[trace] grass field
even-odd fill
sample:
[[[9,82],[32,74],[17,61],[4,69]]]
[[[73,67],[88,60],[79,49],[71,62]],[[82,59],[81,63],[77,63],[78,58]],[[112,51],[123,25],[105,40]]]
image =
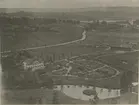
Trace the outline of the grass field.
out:
[[[102,60],[102,62],[111,64],[111,65],[120,69],[122,70],[120,71],[127,71],[128,70],[138,73],[138,61],[139,59],[138,52],[134,52],[132,53],[121,54],[113,55],[98,57],[98,59]]]
[[[102,62],[112,66],[112,67],[116,68],[120,71],[122,72],[127,71],[132,71],[134,75],[133,78],[134,81],[138,81],[138,63],[139,57],[138,52],[134,52],[132,53],[121,54],[115,55],[104,56],[97,58],[97,59]]]
[[[93,44],[101,44],[105,43],[106,45],[106,43],[112,46],[119,46],[124,43],[129,42],[135,43],[139,42],[139,38],[138,33],[129,33],[115,32],[101,32],[95,31],[97,32],[88,32],[87,35],[88,36],[88,40],[84,41],[84,43]]]
[[[33,47],[41,46],[46,45],[52,45],[61,43],[70,41],[78,39],[82,37],[83,28],[82,30],[82,28],[75,25],[69,24],[52,24],[47,26],[46,27],[50,29],[51,29],[51,31],[47,31],[43,32],[45,31],[29,32],[5,32],[3,33],[1,38],[2,40],[2,51],[14,49],[19,49]]]
[[[112,46],[119,46],[123,44],[123,43],[130,42],[137,43],[139,39],[138,34],[139,33],[124,33],[122,37],[121,34],[121,33],[116,32],[118,33],[110,32],[112,33],[106,32],[105,33],[99,32],[89,32],[88,31],[87,36],[86,40],[85,40],[81,42],[76,43],[63,46],[61,46],[49,48],[42,49],[29,51],[33,56],[40,56],[38,57],[42,56],[43,59],[47,59],[47,56],[52,56],[54,55],[56,60],[60,59],[59,58],[59,55],[64,54],[65,57],[70,56],[68,57],[74,56],[78,56],[84,54],[92,53],[93,54],[100,52],[100,53],[107,52],[109,51],[106,51],[107,45]],[[96,49],[96,46],[100,46],[98,47]],[[123,41],[120,40],[122,39]]]

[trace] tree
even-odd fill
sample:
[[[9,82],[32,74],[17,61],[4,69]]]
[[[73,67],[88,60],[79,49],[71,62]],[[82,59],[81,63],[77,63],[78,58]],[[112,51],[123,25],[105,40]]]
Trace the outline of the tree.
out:
[[[58,100],[59,102],[58,97],[58,93],[55,91],[53,91],[53,98],[52,103],[54,104],[58,104],[59,103]]]
[[[123,92],[127,92],[128,91],[128,87],[131,83],[131,74],[129,75],[128,73],[130,72],[124,72],[122,76],[121,77],[120,82],[121,88]]]
[[[139,25],[139,19],[137,20],[135,20],[134,23],[135,24]]]
[[[63,23],[66,23],[66,20],[63,20]]]
[[[18,53],[18,57],[25,56],[23,57],[31,58],[32,57],[30,53],[24,50],[25,51],[16,52]]]
[[[55,53],[53,53],[53,61],[55,61],[56,57]]]
[[[100,25],[100,21],[98,20],[96,20],[96,24],[99,25]]]
[[[51,55],[49,58],[49,62],[53,63],[53,59]]]
[[[105,21],[103,21],[99,24],[106,26],[107,24],[107,22]]]
[[[34,100],[32,96],[30,96],[28,102],[30,104],[34,104]]]
[[[80,21],[78,20],[75,22],[78,24],[80,24]]]
[[[65,55],[66,54],[62,53],[62,59],[65,59]]]
[[[48,76],[46,79],[46,81],[42,83],[42,86],[44,86],[50,89],[53,89],[54,83],[54,82],[51,76]]]

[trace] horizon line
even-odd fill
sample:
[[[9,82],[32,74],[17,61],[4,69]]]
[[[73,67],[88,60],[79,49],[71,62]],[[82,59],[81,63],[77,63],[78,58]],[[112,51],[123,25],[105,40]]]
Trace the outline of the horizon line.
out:
[[[139,6],[91,6],[87,7],[65,7],[61,8],[63,7],[58,8],[60,7],[54,8],[55,7],[50,8],[40,7],[39,8],[31,7],[20,8],[16,7],[12,8],[8,7],[3,7],[1,8],[0,6],[0,9],[74,9],[78,8],[76,9],[89,8],[101,8],[99,7],[103,8],[107,8],[120,7],[128,7],[139,8]]]

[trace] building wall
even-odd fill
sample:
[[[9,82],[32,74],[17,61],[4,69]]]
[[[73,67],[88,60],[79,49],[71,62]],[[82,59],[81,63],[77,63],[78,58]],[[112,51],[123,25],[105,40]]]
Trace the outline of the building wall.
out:
[[[45,66],[43,62],[37,62],[35,61],[31,64],[26,63],[28,62],[23,62],[24,71],[25,70],[31,69],[33,71],[40,69],[44,69]],[[37,63],[34,63],[35,62]]]

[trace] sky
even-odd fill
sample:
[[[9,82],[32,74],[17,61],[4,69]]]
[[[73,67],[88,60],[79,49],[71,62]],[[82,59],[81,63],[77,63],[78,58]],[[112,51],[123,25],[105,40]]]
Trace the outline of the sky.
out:
[[[139,0],[0,0],[0,8],[80,8],[93,7],[97,7],[101,6],[105,7],[110,6],[139,6]]]

